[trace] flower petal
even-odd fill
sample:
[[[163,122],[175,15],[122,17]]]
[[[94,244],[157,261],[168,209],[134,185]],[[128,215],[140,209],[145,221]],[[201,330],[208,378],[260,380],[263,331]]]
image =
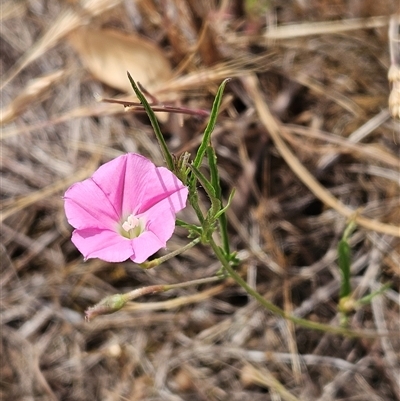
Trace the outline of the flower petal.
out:
[[[155,169],[152,173],[147,175],[146,180],[147,185],[144,199],[141,207],[140,212],[146,211],[159,202],[163,201],[167,201],[172,211],[176,213],[185,207],[188,194],[188,188],[170,171],[163,167],[155,168]]]
[[[134,254],[132,241],[111,230],[105,230],[93,228],[87,228],[89,229],[77,230],[73,232],[71,240],[77,248],[83,255],[85,259],[94,258],[99,258],[107,262],[121,262],[126,260]]]
[[[136,263],[141,263],[147,260],[149,256],[153,255],[156,252],[163,247],[165,247],[166,243],[158,238],[152,231],[146,231],[138,237],[132,240],[133,250],[134,248],[134,254],[131,258],[132,261]]]
[[[172,172],[165,168],[158,168],[149,160],[140,155],[129,153],[104,164],[95,172],[91,178],[70,187],[65,194],[65,210],[69,223],[76,228],[72,236],[72,241],[86,258],[93,258],[97,257],[108,262],[120,262],[130,258],[136,263],[140,263],[166,245],[166,241],[171,237],[175,227],[175,214],[186,206],[188,190],[183,184]],[[136,238],[130,239],[121,235],[118,225],[130,215],[143,216],[146,222],[145,231]]]
[[[144,214],[146,221],[148,222],[146,226],[146,231],[150,231],[154,233],[164,244],[170,239],[174,231],[175,227],[175,214],[170,208],[168,202],[162,201],[155,205]]]
[[[73,227],[78,229],[91,227],[94,228],[106,228],[110,229],[114,227],[118,221],[119,217],[113,205],[98,185],[91,178],[77,183],[71,186],[66,192],[64,196],[65,206],[65,211],[68,221]]]
[[[128,153],[108,162],[103,165],[93,174],[92,178],[104,192],[119,214],[119,219],[123,218],[125,214],[129,214],[134,213],[141,203],[144,195],[144,188],[147,184],[147,175],[152,172],[155,168],[154,164],[149,160],[139,154]]]
[[[165,168],[161,167],[157,168],[151,161],[140,155],[132,153],[128,153],[113,160],[103,165],[94,173],[92,178],[103,191],[115,208],[119,215],[119,219],[132,213],[140,213],[145,211],[161,200],[168,199],[170,206],[175,213],[182,209],[186,206],[187,193],[187,189],[183,184],[172,172]]]
[[[142,215],[147,222],[145,231],[138,237],[132,240],[132,243],[134,254],[131,258],[131,260],[137,263],[142,263],[161,248],[166,246],[166,242],[173,234],[175,227],[175,215],[167,203],[160,202],[147,211]]]

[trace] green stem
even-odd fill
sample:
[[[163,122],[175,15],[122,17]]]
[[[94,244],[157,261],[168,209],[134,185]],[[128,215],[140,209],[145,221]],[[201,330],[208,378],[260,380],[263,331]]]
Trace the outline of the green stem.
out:
[[[176,250],[166,255],[159,258],[154,259],[148,262],[145,262],[139,265],[144,269],[150,269],[160,265],[161,264],[166,261],[180,254],[193,247],[200,242],[200,238],[195,238],[195,239],[183,247]]]
[[[218,170],[217,163],[217,157],[214,149],[210,142],[207,148],[207,153],[210,171],[211,179],[211,183],[214,189],[216,198],[219,200],[221,210],[222,206],[222,194],[221,183]],[[226,255],[230,255],[230,247],[228,234],[227,227],[227,220],[225,212],[222,212],[218,218],[219,222],[221,239],[223,248]]]
[[[224,212],[219,218],[220,227],[220,231],[223,248],[226,254],[229,255],[230,253],[230,249],[229,238],[227,230],[227,220],[226,215]]]
[[[281,317],[301,326],[309,329],[332,333],[335,334],[339,334],[351,337],[376,337],[376,333],[361,331],[353,331],[341,327],[337,327],[315,322],[289,315],[283,310],[267,300],[255,290],[247,284],[247,282],[232,268],[222,252],[213,239],[210,239],[210,244],[215,254],[231,277],[241,286],[245,289],[248,294],[252,296],[263,306],[268,310]]]
[[[195,185],[197,181],[193,181],[189,186],[189,202],[190,204],[193,208],[201,225],[203,226],[205,219],[198,203],[198,195],[197,190],[195,187]]]

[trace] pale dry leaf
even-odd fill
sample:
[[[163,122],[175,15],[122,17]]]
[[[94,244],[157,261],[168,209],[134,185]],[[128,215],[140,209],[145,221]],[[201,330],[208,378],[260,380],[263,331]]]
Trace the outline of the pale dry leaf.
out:
[[[150,41],[144,38],[134,34],[125,34],[118,31],[108,29],[102,30],[87,29],[82,28],[75,31],[68,37],[71,44],[79,54],[83,63],[92,74],[102,82],[125,93],[134,93],[127,76],[127,71],[129,71],[135,81],[140,83],[147,90],[152,93],[159,85],[169,80],[172,75],[172,70],[169,62],[159,47]]]

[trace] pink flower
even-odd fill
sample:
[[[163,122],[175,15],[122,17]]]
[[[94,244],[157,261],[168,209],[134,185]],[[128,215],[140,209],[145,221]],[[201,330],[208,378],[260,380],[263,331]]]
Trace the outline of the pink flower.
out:
[[[188,190],[178,178],[166,168],[155,166],[151,161],[140,155],[129,153],[104,164],[94,173],[92,177],[71,186],[65,193],[65,212],[69,223],[75,228],[71,240],[86,259],[97,258],[110,262],[120,262],[129,259],[137,263],[142,263],[150,256],[166,245],[166,241],[172,236],[175,226],[175,214],[186,206]]]

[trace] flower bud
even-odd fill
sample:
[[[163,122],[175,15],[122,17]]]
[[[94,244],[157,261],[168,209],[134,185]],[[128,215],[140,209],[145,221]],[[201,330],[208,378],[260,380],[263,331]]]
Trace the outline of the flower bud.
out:
[[[114,294],[103,299],[99,303],[92,307],[88,308],[85,312],[85,318],[88,322],[99,315],[110,314],[115,312],[122,308],[128,301],[127,297],[123,294]]]

